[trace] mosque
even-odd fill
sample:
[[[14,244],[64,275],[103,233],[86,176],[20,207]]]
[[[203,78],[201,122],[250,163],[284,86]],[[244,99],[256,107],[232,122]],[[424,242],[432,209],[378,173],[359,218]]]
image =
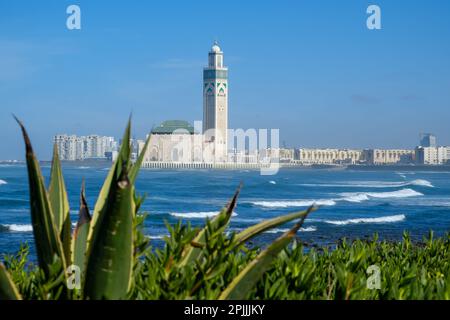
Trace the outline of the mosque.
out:
[[[224,56],[222,51],[216,41],[208,54],[208,66],[203,69],[203,121],[201,125],[197,124],[193,126],[188,121],[178,120],[173,120],[165,121],[151,130],[151,140],[145,156],[145,162],[182,162],[187,163],[191,162],[202,163],[226,163],[228,160],[228,84],[228,68],[224,66]]]

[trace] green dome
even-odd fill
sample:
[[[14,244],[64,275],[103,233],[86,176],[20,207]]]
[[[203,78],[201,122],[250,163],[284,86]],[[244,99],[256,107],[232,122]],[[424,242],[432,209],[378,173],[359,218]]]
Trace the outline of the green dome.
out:
[[[182,120],[170,120],[162,122],[159,126],[153,128],[151,132],[153,134],[171,134],[176,130],[182,129],[186,131],[190,134],[194,134],[194,128],[189,122]]]

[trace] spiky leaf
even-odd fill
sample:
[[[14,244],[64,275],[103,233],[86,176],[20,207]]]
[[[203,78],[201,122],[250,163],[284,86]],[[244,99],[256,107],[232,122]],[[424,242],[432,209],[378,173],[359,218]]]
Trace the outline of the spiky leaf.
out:
[[[129,188],[119,188],[120,183],[125,175],[126,178],[131,165],[130,158],[131,119],[129,119],[122,141],[121,147],[117,158],[110,170],[102,187],[96,203],[90,225],[88,239],[86,255],[86,276],[84,292],[86,297],[94,299],[98,298],[102,299],[106,299],[124,295],[123,292],[128,290],[129,281],[126,279],[131,270],[126,267],[132,263],[132,258],[113,256],[107,256],[113,251],[119,249],[119,251],[126,251],[133,243],[124,242],[120,237],[132,238],[132,230],[128,230],[127,220],[121,221],[122,217],[132,211],[131,222],[135,215],[134,188],[127,177]],[[101,248],[105,243],[106,239],[111,242],[107,252],[101,252]],[[117,234],[117,237],[111,237],[111,231],[118,227],[121,227],[121,234]],[[119,287],[109,292],[104,293],[109,287],[121,283]],[[118,263],[113,266],[115,270],[112,270],[108,267],[104,268],[103,263],[109,263],[111,268],[113,262]],[[124,199],[124,195],[131,192],[131,200]],[[121,212],[118,205],[124,206],[125,211]],[[117,225],[110,225],[115,222],[116,223],[121,222]],[[116,281],[116,278],[121,278],[121,281]],[[125,287],[122,282],[128,282]],[[114,261],[108,261],[110,257]],[[110,214],[114,214],[113,218]],[[100,256],[96,253],[100,252]],[[114,273],[118,271],[118,275]],[[103,274],[96,274],[100,272]]]
[[[135,212],[134,193],[134,188],[128,178],[124,169],[122,176],[111,185],[103,219],[97,221],[98,234],[91,245],[92,249],[87,264],[84,292],[85,297],[89,299],[125,299],[130,287],[133,263],[133,222]]]
[[[201,247],[205,242],[207,227],[204,227],[197,235],[192,242],[184,251],[182,259],[177,266],[182,267],[188,264],[193,263],[201,257],[202,251]],[[239,195],[241,186],[239,186],[233,197],[226,207],[223,208],[218,215],[215,216],[210,222],[210,226],[211,230],[215,231],[216,229],[223,228],[227,226],[231,218],[233,211],[236,206],[238,195]]]
[[[276,259],[278,255],[289,243],[296,233],[301,227],[306,216],[303,216],[299,222],[290,230],[277,239],[264,250],[242,270],[239,274],[221,294],[219,297],[220,300],[241,300],[246,298],[248,294],[254,287],[261,277],[269,268],[272,262]]]
[[[317,210],[317,207],[311,205],[307,210],[301,211],[263,221],[242,231],[235,236],[235,240],[238,245],[244,243],[254,237],[261,233],[293,220],[298,219],[304,216],[306,216],[313,211]]]
[[[61,167],[56,144],[54,146],[49,188],[48,193],[50,203],[53,215],[53,219],[60,236],[63,246],[65,257],[67,264],[70,264],[71,258],[71,230],[70,211],[68,198]]]
[[[87,248],[87,240],[91,219],[88,206],[85,197],[85,186],[83,180],[82,188],[80,194],[80,205],[78,221],[74,231],[73,238],[72,258],[73,264],[79,267],[82,275],[86,274],[85,273],[86,252]]]
[[[61,259],[64,270],[65,270],[65,261],[62,243],[60,239],[58,231],[53,220],[54,217],[45,187],[44,180],[40,168],[39,163],[34,154],[30,140],[25,128],[21,122],[16,117],[16,120],[21,128],[26,148],[26,159],[29,183],[30,205],[32,223],[38,261],[40,266],[48,276],[50,272],[49,266],[54,262],[57,256]]]
[[[96,229],[97,221],[103,219],[107,205],[109,195],[111,186],[114,185],[116,180],[121,176],[122,170],[124,168],[128,171],[130,164],[130,147],[131,125],[131,120],[129,119],[125,132],[123,136],[121,147],[117,159],[112,166],[106,178],[98,196],[94,209],[88,237],[88,255],[90,254],[91,248],[91,244],[94,240],[97,234],[98,228]]]
[[[21,296],[18,291],[9,274],[5,267],[1,262],[0,264],[0,300],[22,300]]]

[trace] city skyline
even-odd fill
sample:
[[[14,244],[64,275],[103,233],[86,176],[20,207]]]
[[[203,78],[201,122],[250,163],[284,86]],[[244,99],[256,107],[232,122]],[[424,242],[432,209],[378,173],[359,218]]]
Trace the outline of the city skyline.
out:
[[[225,62],[225,56],[218,42],[214,41],[208,53],[207,67],[203,68],[203,121],[192,124],[184,120],[167,120],[150,130],[151,139],[147,134],[148,143],[142,163],[143,168],[234,168],[267,166],[267,163],[275,163],[277,168],[281,163],[286,166],[323,165],[352,165],[356,164],[375,165],[417,164],[436,165],[448,164],[450,157],[450,147],[439,147],[435,135],[428,133],[420,134],[420,144],[414,149],[378,149],[298,148],[279,148],[279,136],[269,145],[263,140],[259,141],[256,131],[233,130],[228,128],[228,97],[229,93],[228,72]],[[97,159],[115,161],[118,149],[118,145],[113,137],[62,135],[55,135],[54,142],[61,159],[70,161]],[[142,151],[146,141],[130,139],[135,159]]]
[[[437,135],[440,145],[450,145],[450,128],[446,120],[450,115],[450,95],[447,90],[450,84],[449,45],[445,40],[449,37],[450,24],[440,12],[448,3],[426,5],[408,3],[408,13],[404,12],[402,4],[377,1],[383,11],[383,30],[371,31],[365,27],[367,1],[362,1],[338,6],[328,1],[327,11],[317,4],[305,3],[261,4],[252,19],[246,20],[255,9],[252,5],[232,2],[223,7],[223,15],[228,18],[220,29],[202,28],[215,20],[200,4],[188,4],[196,9],[186,17],[180,16],[181,9],[167,21],[162,21],[158,14],[170,11],[167,5],[127,4],[120,2],[108,3],[108,14],[102,11],[103,5],[80,1],[83,17],[82,30],[74,31],[65,30],[65,9],[69,3],[40,5],[27,3],[28,11],[22,8],[17,4],[0,4],[0,27],[3,31],[0,37],[0,137],[5,142],[0,151],[0,159],[23,159],[23,150],[18,129],[10,115],[13,111],[27,124],[40,158],[49,159],[51,154],[49,142],[55,134],[65,131],[79,135],[97,134],[119,137],[129,113],[134,113],[135,137],[144,137],[154,125],[168,119],[183,119],[192,123],[202,117],[201,68],[205,67],[204,53],[215,38],[226,48],[232,92],[230,96],[230,128],[280,128],[280,144],[284,141],[289,147],[384,148],[415,148],[421,132],[432,132]],[[194,22],[199,17],[203,17],[203,22]]]

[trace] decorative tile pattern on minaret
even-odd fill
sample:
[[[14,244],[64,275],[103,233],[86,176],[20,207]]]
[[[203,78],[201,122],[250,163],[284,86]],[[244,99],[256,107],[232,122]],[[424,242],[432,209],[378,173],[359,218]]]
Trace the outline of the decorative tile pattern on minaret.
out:
[[[228,68],[224,67],[223,58],[223,53],[216,41],[210,51],[208,57],[208,67],[204,68],[203,75],[204,84],[203,87],[203,132],[205,136],[205,140],[210,143],[214,143],[214,156],[217,161],[226,161],[228,146],[227,140],[228,118]]]

